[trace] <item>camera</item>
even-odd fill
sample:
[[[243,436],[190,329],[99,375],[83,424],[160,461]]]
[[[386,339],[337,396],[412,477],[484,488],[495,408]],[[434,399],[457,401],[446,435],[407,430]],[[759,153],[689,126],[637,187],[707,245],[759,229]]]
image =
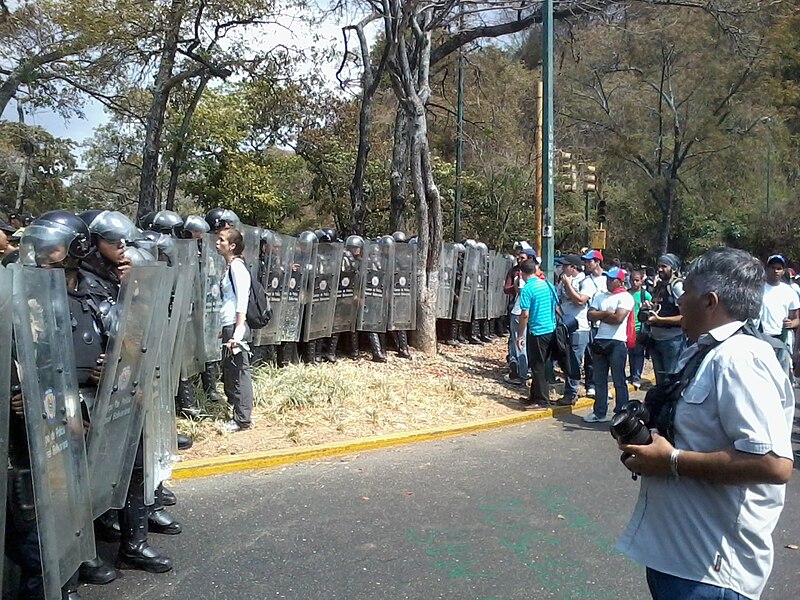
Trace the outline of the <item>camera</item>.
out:
[[[619,443],[637,445],[646,445],[652,443],[652,437],[648,425],[651,419],[650,411],[643,403],[634,400],[627,403],[619,413],[614,416],[610,424],[611,434]],[[623,464],[631,455],[624,452],[619,458]],[[633,480],[637,479],[637,473],[632,473]]]
[[[638,321],[642,323],[647,323],[649,318],[654,314],[658,315],[660,309],[660,305],[653,305],[649,308],[642,307],[639,311],[637,317]]]

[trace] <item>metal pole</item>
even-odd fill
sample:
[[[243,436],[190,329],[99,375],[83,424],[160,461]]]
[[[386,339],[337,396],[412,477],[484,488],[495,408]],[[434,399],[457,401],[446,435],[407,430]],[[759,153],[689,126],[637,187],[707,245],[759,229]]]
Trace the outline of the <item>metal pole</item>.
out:
[[[543,6],[543,90],[544,94],[543,103],[543,123],[544,129],[542,162],[543,166],[542,189],[542,266],[549,282],[553,280],[554,268],[554,177],[553,171],[554,155],[553,54],[553,0],[545,0]]]
[[[543,210],[542,191],[542,160],[543,150],[542,146],[543,130],[543,84],[540,80],[537,85],[537,124],[535,138],[535,221],[534,232],[535,240],[534,247],[541,257],[542,249],[542,214]]]
[[[457,130],[456,153],[456,183],[455,196],[453,237],[455,243],[460,242],[460,227],[461,213],[462,189],[463,136],[463,95],[464,73],[464,58],[462,50],[460,48],[458,57],[457,94]]]

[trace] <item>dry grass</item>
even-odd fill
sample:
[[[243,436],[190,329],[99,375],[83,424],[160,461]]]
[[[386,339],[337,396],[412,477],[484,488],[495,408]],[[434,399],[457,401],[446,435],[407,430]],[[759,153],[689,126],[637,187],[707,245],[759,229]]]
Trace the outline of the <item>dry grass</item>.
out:
[[[179,419],[179,430],[196,438],[194,447],[182,455],[187,458],[216,456],[349,440],[368,436],[413,430],[516,413],[520,410],[519,400],[529,390],[502,383],[508,338],[501,338],[489,344],[456,348],[441,347],[440,354],[430,357],[417,354],[411,362],[389,354],[389,362],[380,365],[363,358],[356,361],[341,358],[336,365],[292,366],[283,369],[261,367],[254,370],[255,404],[252,429],[230,435],[221,431],[221,424],[229,417],[228,406],[200,401],[207,418],[195,421]]]

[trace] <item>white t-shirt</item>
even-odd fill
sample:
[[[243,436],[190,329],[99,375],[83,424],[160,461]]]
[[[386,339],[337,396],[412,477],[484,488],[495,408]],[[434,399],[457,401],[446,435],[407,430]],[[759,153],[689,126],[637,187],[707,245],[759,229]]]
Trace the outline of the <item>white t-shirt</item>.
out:
[[[630,521],[617,546],[619,550],[634,560],[660,572],[733,590],[748,598],[758,599],[766,583],[773,563],[773,546],[771,536],[783,508],[786,486],[773,484],[721,485],[690,477],[642,476],[638,501]],[[708,453],[731,447],[749,454],[762,455],[772,452],[783,458],[792,459],[791,431],[794,414],[794,396],[789,378],[777,361],[771,346],[745,334],[733,335],[742,325],[739,321],[716,328],[707,335],[723,342],[705,356],[694,378],[677,404],[675,418],[675,448]],[[678,365],[684,365],[706,338],[702,335],[699,341],[685,350]]]
[[[222,326],[236,325],[236,313],[246,314],[249,301],[251,279],[250,274],[243,260],[235,259],[230,264],[229,268],[225,270],[221,283],[222,304],[220,308]]]
[[[579,325],[577,331],[581,332],[590,330],[590,325],[587,315],[589,303],[578,305],[572,302],[571,298],[565,290],[563,284],[559,284],[558,290],[561,301],[561,307],[564,315],[574,317]],[[582,273],[578,273],[571,281],[572,286],[579,294],[589,296],[591,300],[597,290],[592,280],[587,277]]]
[[[514,280],[514,283],[517,289],[517,292],[514,304],[510,313],[517,316],[521,315],[520,300],[520,292],[525,285],[525,281],[518,275]]]
[[[787,318],[790,310],[794,310],[800,308],[800,298],[788,284],[781,282],[776,286],[767,283],[764,284],[764,294],[759,321],[764,333],[775,336],[781,334],[783,329],[783,320]]]
[[[597,310],[613,312],[620,308],[630,311],[634,309],[634,299],[632,295],[627,292],[612,294],[607,292],[603,292],[595,295],[589,306]],[[594,339],[610,339],[627,342],[627,318],[617,325],[615,325],[603,322],[599,322],[599,326]]]

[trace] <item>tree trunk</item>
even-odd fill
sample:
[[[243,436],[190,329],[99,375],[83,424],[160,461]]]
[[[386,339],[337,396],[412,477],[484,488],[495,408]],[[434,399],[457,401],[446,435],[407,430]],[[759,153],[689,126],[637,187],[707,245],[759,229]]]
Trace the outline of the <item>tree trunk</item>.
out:
[[[180,28],[184,11],[184,0],[172,0],[158,71],[154,81],[152,102],[146,123],[140,182],[139,202],[137,216],[140,217],[156,209],[157,205],[160,146],[169,94],[174,84],[171,80],[177,51]]]
[[[651,190],[651,194],[658,204],[661,214],[661,221],[659,226],[657,242],[657,255],[662,255],[669,251],[669,242],[671,231],[671,225],[677,197],[677,180],[665,178],[655,184]]]
[[[390,176],[391,199],[389,229],[393,231],[405,231],[406,224],[405,220],[406,198],[408,187],[409,150],[409,138],[407,134],[407,117],[402,107],[398,107],[395,120],[393,154],[392,161],[392,170]]]
[[[201,77],[201,79],[189,105],[184,114],[181,126],[173,142],[170,165],[170,174],[165,204],[165,210],[174,210],[176,193],[179,175],[185,158],[185,144],[192,118],[204,91],[211,76],[207,71]]]

